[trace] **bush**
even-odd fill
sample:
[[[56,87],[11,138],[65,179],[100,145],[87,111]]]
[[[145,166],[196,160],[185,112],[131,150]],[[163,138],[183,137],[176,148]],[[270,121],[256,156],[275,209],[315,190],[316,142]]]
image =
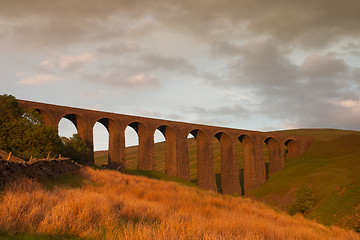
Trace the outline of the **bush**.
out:
[[[63,144],[62,153],[63,156],[68,157],[73,160],[79,163],[86,164],[88,161],[89,154],[91,153],[90,149],[89,149],[84,141],[78,134],[74,134],[73,136],[69,138],[63,137],[61,139]]]
[[[305,184],[302,185],[297,188],[296,193],[296,198],[297,196],[296,202],[292,205],[290,205],[289,210],[288,209],[289,214],[293,215],[297,213],[300,213],[304,215],[309,213],[313,207],[314,203],[314,199],[313,194],[311,187]]]
[[[62,146],[61,140],[57,133],[56,127],[48,127],[43,124],[42,116],[36,110],[24,110],[19,107],[16,98],[10,95],[0,95],[0,149],[9,152],[11,152],[15,155],[24,159],[28,159],[32,156],[38,158],[45,158],[48,154],[55,156],[60,153]]]

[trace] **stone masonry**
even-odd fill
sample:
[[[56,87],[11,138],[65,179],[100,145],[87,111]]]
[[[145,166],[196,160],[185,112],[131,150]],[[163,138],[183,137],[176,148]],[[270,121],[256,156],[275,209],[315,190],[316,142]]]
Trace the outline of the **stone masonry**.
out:
[[[189,162],[187,139],[189,133],[193,135],[197,142],[197,162],[198,186],[204,189],[216,191],[212,138],[215,137],[219,140],[221,148],[221,185],[222,193],[227,194],[241,193],[239,181],[239,172],[236,154],[236,143],[241,141],[244,151],[244,184],[245,192],[250,191],[266,181],[263,144],[267,144],[269,151],[269,176],[279,171],[285,166],[284,147],[287,146],[290,157],[295,157],[303,153],[310,145],[313,139],[307,136],[289,135],[266,132],[253,131],[204,125],[127,115],[76,108],[22,100],[18,100],[19,106],[25,109],[34,109],[40,112],[46,124],[57,128],[61,118],[67,118],[76,126],[78,133],[84,140],[93,153],[89,157],[89,164],[94,164],[93,149],[93,128],[96,122],[103,124],[109,132],[109,165],[119,165],[126,166],[125,159],[125,128],[130,125],[137,133],[139,138],[138,168],[145,170],[155,170],[156,166],[154,151],[154,133],[157,129],[162,132],[166,140],[166,159],[165,168],[166,174],[188,180],[190,179]]]

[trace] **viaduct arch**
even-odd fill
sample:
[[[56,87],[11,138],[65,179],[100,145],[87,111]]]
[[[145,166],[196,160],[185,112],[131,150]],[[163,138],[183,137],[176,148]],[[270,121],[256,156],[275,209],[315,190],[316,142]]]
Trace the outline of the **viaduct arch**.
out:
[[[139,139],[138,168],[145,170],[155,170],[156,164],[154,150],[154,134],[157,129],[164,135],[166,142],[166,151],[165,170],[167,175],[175,176],[190,181],[190,176],[187,137],[191,133],[197,141],[197,160],[198,184],[201,188],[214,191],[217,189],[214,168],[213,144],[212,140],[215,136],[220,143],[221,153],[221,185],[222,193],[227,194],[241,193],[239,178],[239,172],[236,154],[236,144],[240,141],[243,147],[244,169],[244,186],[245,192],[252,190],[266,181],[266,176],[264,160],[264,142],[269,150],[269,177],[285,167],[284,148],[287,147],[289,157],[295,157],[303,153],[311,145],[313,138],[306,136],[290,135],[211,126],[135,116],[98,111],[43,103],[23,100],[18,100],[19,106],[25,109],[36,109],[44,118],[45,124],[58,128],[58,124],[63,117],[69,119],[75,126],[80,136],[85,142],[91,151],[88,158],[88,164],[94,164],[93,145],[93,128],[96,122],[102,123],[109,132],[109,165],[114,167],[121,165],[126,167],[125,156],[125,130],[128,125],[137,132]]]

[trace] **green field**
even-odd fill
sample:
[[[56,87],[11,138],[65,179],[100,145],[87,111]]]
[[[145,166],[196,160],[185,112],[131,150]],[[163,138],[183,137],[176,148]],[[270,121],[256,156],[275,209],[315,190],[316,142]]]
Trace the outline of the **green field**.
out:
[[[287,210],[288,206],[295,201],[295,191],[297,187],[304,183],[311,186],[315,200],[315,205],[311,212],[307,215],[308,218],[315,219],[324,224],[334,224],[354,228],[359,232],[360,221],[360,132],[343,130],[321,129],[312,130],[305,129],[303,130],[297,130],[285,131],[285,133],[314,136],[315,140],[312,146],[301,156],[287,160],[285,168],[281,171],[270,178],[261,186],[247,195],[259,200],[263,201],[282,210]]]

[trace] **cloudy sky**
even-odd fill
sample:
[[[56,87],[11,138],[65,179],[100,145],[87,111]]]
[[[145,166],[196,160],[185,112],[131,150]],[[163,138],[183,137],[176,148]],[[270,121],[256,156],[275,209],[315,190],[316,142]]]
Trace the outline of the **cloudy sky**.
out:
[[[334,128],[360,130],[360,2],[356,0],[305,0],[299,1],[277,0],[270,1],[250,0],[184,0],[180,1],[158,0],[141,1],[135,0],[51,0],[0,0],[0,94],[11,94],[21,99],[120,113],[253,130],[271,130],[295,128]]]

